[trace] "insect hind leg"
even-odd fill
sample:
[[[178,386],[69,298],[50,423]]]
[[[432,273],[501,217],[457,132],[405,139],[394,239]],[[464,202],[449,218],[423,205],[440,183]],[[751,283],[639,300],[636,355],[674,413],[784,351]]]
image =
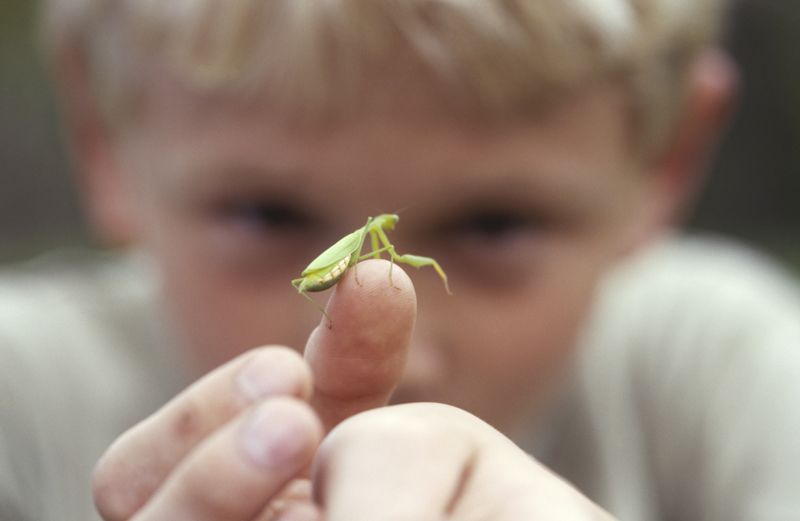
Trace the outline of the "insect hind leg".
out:
[[[447,294],[453,294],[450,290],[446,273],[444,271],[435,259],[427,257],[409,254],[399,255],[395,254],[394,261],[401,263],[407,264],[413,267],[418,268],[429,266],[433,267],[436,272],[442,280],[444,284]]]
[[[443,282],[446,290],[448,294],[452,294],[449,287],[447,275],[435,259],[427,257],[410,254],[399,255],[394,246],[389,240],[384,230],[379,228],[370,231],[374,245],[376,237],[384,247],[373,251],[373,253],[386,251],[389,255],[391,262],[389,276],[391,284],[392,278],[392,268],[395,262],[406,264],[416,268],[427,266],[433,267]]]

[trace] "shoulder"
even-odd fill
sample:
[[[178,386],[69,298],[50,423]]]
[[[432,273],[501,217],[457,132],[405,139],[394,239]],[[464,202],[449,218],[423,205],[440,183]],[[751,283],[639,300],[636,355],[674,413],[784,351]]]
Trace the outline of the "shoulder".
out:
[[[676,353],[689,344],[706,343],[710,349],[732,352],[747,339],[766,341],[778,332],[800,328],[800,287],[797,280],[765,255],[739,244],[717,238],[675,237],[654,246],[612,273],[600,288],[594,316],[590,326],[591,335],[599,341],[606,337],[618,343],[624,338],[638,350],[660,344],[669,352]],[[714,343],[726,338],[731,341],[724,344]],[[703,353],[693,352],[692,357],[698,357]]]
[[[175,365],[169,365],[157,296],[157,283],[146,260],[137,256],[61,251],[19,265],[0,269],[0,463],[7,470],[0,479],[0,503],[15,505],[38,519],[57,519],[59,510],[73,514],[66,504],[90,513],[88,477],[97,458],[113,438],[164,400]],[[88,499],[76,503],[76,498]]]
[[[70,411],[79,414],[106,402],[131,394],[142,383],[136,381],[138,373],[153,365],[157,344],[163,340],[155,280],[146,260],[135,255],[68,251],[49,254],[19,265],[0,268],[0,383],[17,401],[4,403],[25,403],[36,398],[38,410]]]
[[[133,299],[149,298],[153,293],[155,279],[145,257],[134,254],[92,252],[67,250],[49,253],[20,264],[0,267],[0,320],[21,319],[26,313],[34,310],[54,312],[60,314],[79,313],[100,309],[102,305],[112,299],[120,303]]]
[[[586,331],[582,362],[589,368],[620,371],[644,386],[651,388],[658,383],[679,375],[686,388],[671,391],[708,393],[735,382],[741,386],[762,377],[765,371],[785,371],[800,367],[800,288],[798,280],[761,253],[722,239],[696,238],[674,238],[657,245],[611,274],[600,289],[594,314]]]
[[[703,301],[729,302],[739,304],[746,300],[769,302],[796,307],[800,296],[797,280],[767,256],[742,244],[715,237],[672,237],[653,246],[629,262],[622,265],[607,280],[603,290],[605,299],[644,298],[649,294],[678,299],[689,297]]]
[[[116,391],[117,396],[154,389],[163,389],[164,385],[155,380],[169,376],[165,371],[176,368],[167,364],[171,347],[164,344],[169,340],[155,272],[145,256],[133,253],[118,254],[68,251],[49,254],[17,266],[0,269],[0,360],[0,378],[7,382],[21,379],[23,374],[29,385],[37,385],[57,400],[61,392],[91,395],[101,402],[104,395],[96,395],[97,386]]]
[[[124,356],[136,336],[140,338],[155,333],[149,316],[154,303],[154,281],[144,261],[133,256],[80,252],[62,252],[47,255],[19,265],[0,270],[0,356],[43,368],[48,367],[62,371],[79,370],[86,375],[95,366],[111,361],[115,357]]]
[[[604,465],[635,474],[648,489],[642,494],[679,507],[683,510],[669,513],[680,517],[729,518],[737,512],[754,512],[742,519],[771,519],[764,512],[755,510],[769,505],[768,498],[783,502],[784,506],[800,510],[790,489],[799,477],[800,464],[800,367],[800,293],[796,279],[760,253],[729,241],[705,238],[673,238],[650,249],[612,274],[600,290],[594,316],[587,329],[576,370],[580,402],[596,433],[590,443],[607,458]]]

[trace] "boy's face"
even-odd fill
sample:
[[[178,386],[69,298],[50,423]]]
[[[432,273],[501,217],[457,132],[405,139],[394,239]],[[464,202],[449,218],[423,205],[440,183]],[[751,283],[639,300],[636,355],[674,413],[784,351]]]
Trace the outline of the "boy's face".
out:
[[[135,211],[137,238],[154,254],[162,269],[169,302],[194,360],[204,371],[255,345],[280,343],[300,348],[322,315],[289,284],[318,253],[345,234],[363,225],[368,215],[399,212],[400,222],[390,236],[399,251],[435,257],[449,275],[453,296],[448,296],[436,274],[427,268],[411,274],[417,288],[419,313],[406,376],[396,394],[396,401],[441,401],[460,406],[505,429],[540,400],[565,366],[598,278],[613,260],[640,238],[652,187],[649,176],[635,167],[622,97],[612,88],[597,88],[553,110],[534,123],[494,128],[454,119],[423,103],[401,106],[387,103],[364,115],[328,128],[294,129],[282,124],[266,103],[241,104],[193,95],[163,80],[156,87],[138,124],[117,141],[119,159]],[[327,296],[313,295],[322,304]]]

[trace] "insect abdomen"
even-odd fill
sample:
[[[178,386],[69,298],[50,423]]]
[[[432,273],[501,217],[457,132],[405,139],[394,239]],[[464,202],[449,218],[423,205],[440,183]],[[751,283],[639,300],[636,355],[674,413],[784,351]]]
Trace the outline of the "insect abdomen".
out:
[[[325,290],[336,284],[341,278],[349,266],[350,257],[346,257],[341,260],[329,270],[320,275],[308,275],[301,285],[300,291],[307,291],[312,292]]]

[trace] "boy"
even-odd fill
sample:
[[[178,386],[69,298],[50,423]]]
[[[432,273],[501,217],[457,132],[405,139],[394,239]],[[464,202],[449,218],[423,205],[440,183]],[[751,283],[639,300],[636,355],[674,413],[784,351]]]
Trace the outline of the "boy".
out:
[[[95,223],[109,241],[136,246],[143,254],[83,271],[51,273],[48,288],[32,286],[46,267],[9,281],[0,337],[5,339],[3,457],[12,471],[1,479],[5,519],[85,519],[92,514],[81,492],[99,453],[108,447],[93,472],[94,500],[103,520],[620,519],[791,519],[798,514],[798,302],[781,277],[733,248],[681,242],[666,231],[687,198],[722,121],[733,80],[729,64],[713,47],[716,2],[509,0],[361,0],[53,1],[47,6],[49,46],[62,88],[67,124]],[[372,215],[403,209],[393,240],[400,250],[434,256],[448,272],[454,297],[447,296],[434,274],[419,271],[412,282],[398,266],[369,260],[345,275],[326,306],[333,327],[288,284],[317,253]]]

